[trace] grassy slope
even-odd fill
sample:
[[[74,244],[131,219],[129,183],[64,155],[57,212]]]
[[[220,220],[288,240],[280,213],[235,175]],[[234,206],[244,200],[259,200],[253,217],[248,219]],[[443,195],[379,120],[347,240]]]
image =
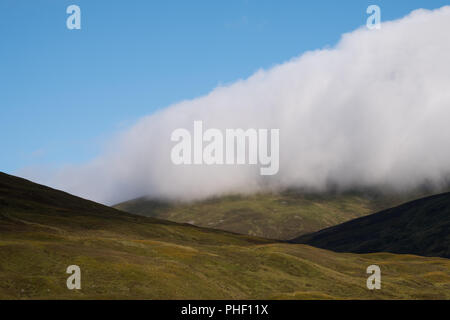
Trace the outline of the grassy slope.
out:
[[[364,217],[308,235],[303,236],[293,241],[342,252],[351,252],[364,253],[384,251],[398,253],[409,253],[430,256],[438,256],[450,258],[450,192],[417,200],[371,215]]]
[[[308,194],[292,191],[279,194],[260,194],[248,196],[228,196],[187,204],[173,204],[142,198],[129,201],[119,204],[113,207],[124,211],[146,216],[159,218],[182,223],[189,223],[199,226],[224,230],[244,234],[284,240],[292,239],[301,235],[310,233],[385,209],[420,196],[422,192],[418,192],[406,195],[395,195],[388,196],[369,191],[365,192],[351,192],[339,194]]]
[[[406,255],[380,254],[360,255],[335,253],[302,245],[272,242],[262,239],[167,222],[131,215],[17,178],[0,173],[0,298],[103,298],[151,298],[155,299],[192,298],[218,299],[227,298],[450,298],[450,263],[449,259],[429,258]],[[383,275],[382,290],[374,292],[365,288],[365,268],[371,264],[381,265]],[[66,278],[65,269],[72,264],[80,265],[82,272],[82,290],[70,292],[65,285]]]

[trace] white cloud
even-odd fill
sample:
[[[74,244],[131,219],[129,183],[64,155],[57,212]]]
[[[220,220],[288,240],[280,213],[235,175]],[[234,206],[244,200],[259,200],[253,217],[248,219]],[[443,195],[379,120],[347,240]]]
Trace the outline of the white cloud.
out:
[[[176,104],[141,120],[114,142],[107,152],[86,165],[61,169],[50,179],[41,181],[84,197],[106,203],[114,203],[146,194],[153,196],[186,199],[201,198],[228,192],[248,192],[289,187],[304,187],[322,190],[331,182],[342,188],[356,186],[389,186],[397,188],[408,188],[421,183],[426,179],[438,183],[450,170],[450,6],[433,11],[418,10],[403,19],[383,23],[381,30],[360,29],[344,35],[338,45],[332,49],[309,52],[266,71],[259,71],[248,79],[223,87],[218,87],[206,96]],[[193,120],[203,120],[205,127],[222,128],[280,128],[280,172],[275,177],[261,177],[257,167],[203,166],[174,166],[170,159],[170,151],[174,143],[170,141],[171,132],[177,128],[192,128]]]

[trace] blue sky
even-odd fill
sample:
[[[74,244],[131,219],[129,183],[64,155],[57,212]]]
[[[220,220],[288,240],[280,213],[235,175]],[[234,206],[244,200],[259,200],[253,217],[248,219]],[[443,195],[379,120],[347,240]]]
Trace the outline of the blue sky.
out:
[[[260,0],[220,1],[129,1],[43,0],[37,1],[1,0],[0,8],[0,171],[15,173],[29,166],[54,167],[85,162],[95,157],[112,135],[130,126],[139,118],[181,100],[194,98],[207,93],[219,84],[229,83],[249,76],[260,68],[269,68],[306,51],[335,45],[342,34],[363,25],[367,18],[366,9],[369,4],[378,4],[382,11],[382,20],[390,20],[402,17],[414,9],[421,8],[433,9],[446,5],[449,1],[432,0],[364,1],[271,1]],[[68,30],[66,26],[66,7],[72,4],[80,6],[82,14],[82,30]]]

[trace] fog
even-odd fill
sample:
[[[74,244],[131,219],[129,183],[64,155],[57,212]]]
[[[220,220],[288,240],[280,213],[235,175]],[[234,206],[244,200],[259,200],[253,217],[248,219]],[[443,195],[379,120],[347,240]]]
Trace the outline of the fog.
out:
[[[171,105],[154,114],[142,118],[133,126],[110,141],[104,152],[91,162],[76,166],[64,166],[45,176],[36,172],[28,177],[86,198],[104,203],[111,204],[144,195],[167,199],[190,200],[230,193],[247,193],[295,188],[324,191],[331,185],[341,190],[357,187],[375,187],[397,190],[408,190],[424,182],[439,185],[450,171],[450,6],[433,11],[418,10],[399,20],[383,23],[380,30],[369,30],[364,27],[344,35],[338,44],[332,48],[308,52],[267,70],[260,70],[247,79],[215,88],[208,95]],[[279,129],[280,149],[278,174],[271,176],[261,176],[257,165],[173,165],[170,156],[172,147],[171,134],[177,127],[192,130],[194,120],[201,120],[206,128],[243,128]]]

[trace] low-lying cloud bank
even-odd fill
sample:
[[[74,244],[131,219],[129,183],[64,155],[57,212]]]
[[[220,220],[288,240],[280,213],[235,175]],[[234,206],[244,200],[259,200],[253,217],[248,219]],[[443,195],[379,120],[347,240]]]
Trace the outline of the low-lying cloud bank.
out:
[[[86,165],[61,169],[47,181],[40,181],[84,197],[109,204],[144,195],[174,199],[191,200],[226,193],[266,191],[294,187],[324,190],[331,182],[342,189],[358,186],[380,186],[403,190],[416,186],[426,180],[439,185],[450,172],[450,6],[433,11],[418,10],[399,20],[383,23],[381,30],[360,29],[344,35],[336,48],[309,52],[266,71],[259,71],[248,79],[215,89],[206,96],[176,104],[143,119],[113,142],[107,152]],[[170,159],[170,152],[175,143],[170,140],[172,131],[178,128],[192,129],[194,120],[202,120],[206,128],[280,128],[280,172],[274,176],[261,176],[256,166],[175,166]]]

